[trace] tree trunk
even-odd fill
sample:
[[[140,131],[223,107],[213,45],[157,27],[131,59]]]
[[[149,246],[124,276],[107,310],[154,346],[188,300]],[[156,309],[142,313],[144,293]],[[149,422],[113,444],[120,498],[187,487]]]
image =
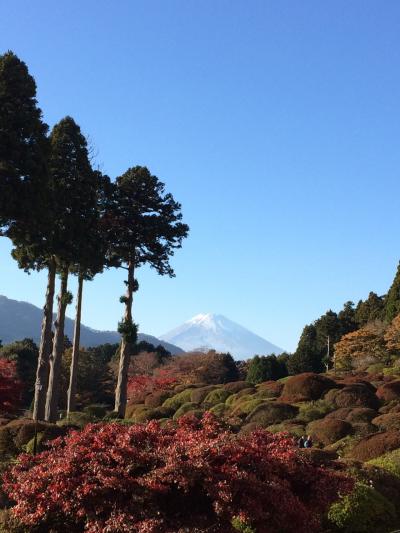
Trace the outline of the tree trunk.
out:
[[[48,278],[46,296],[42,321],[41,336],[37,366],[35,388],[33,415],[33,420],[44,420],[45,416],[46,393],[47,389],[49,369],[49,361],[52,348],[52,332],[53,310],[53,305],[55,285],[56,267],[53,257],[48,264]]]
[[[60,387],[61,364],[64,347],[64,330],[65,314],[67,303],[67,295],[68,269],[63,269],[61,276],[61,283],[58,298],[58,307],[57,318],[55,324],[55,332],[53,344],[53,350],[50,359],[50,369],[49,378],[46,401],[45,420],[49,422],[55,422],[57,419]]]
[[[115,395],[115,410],[120,418],[124,418],[127,401],[127,395],[128,373],[132,346],[123,333],[121,341],[119,366],[117,383]],[[132,324],[132,307],[133,299],[134,277],[134,267],[133,262],[129,262],[128,267],[127,294],[126,292],[124,322],[127,323]]]
[[[80,341],[81,317],[82,296],[83,286],[83,275],[79,273],[76,308],[76,312],[74,328],[74,334],[72,356],[70,370],[70,378],[67,403],[67,417],[70,412],[76,410],[76,399],[77,379],[78,361],[79,357]]]

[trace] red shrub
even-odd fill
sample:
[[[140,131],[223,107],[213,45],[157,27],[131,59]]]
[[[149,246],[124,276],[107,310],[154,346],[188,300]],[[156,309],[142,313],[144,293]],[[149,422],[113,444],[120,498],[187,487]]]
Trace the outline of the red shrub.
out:
[[[290,378],[285,382],[281,397],[282,401],[292,402],[296,402],[316,400],[320,399],[328,390],[337,387],[336,383],[329,378],[320,374],[309,373],[299,374]]]
[[[17,376],[16,362],[5,359],[0,359],[0,413],[14,412],[18,408],[21,397],[22,388],[22,384]]]
[[[280,531],[301,533],[318,529],[319,517],[341,492],[350,491],[354,482],[334,470],[318,466],[296,449],[292,439],[284,435],[273,435],[261,429],[248,435],[237,436],[222,427],[211,414],[206,414],[201,422],[193,418],[183,417],[177,427],[169,426],[161,428],[156,421],[143,425],[124,426],[119,424],[88,425],[81,431],[73,431],[66,438],[57,440],[49,450],[36,456],[22,455],[19,460],[4,476],[4,490],[15,503],[12,512],[24,525],[61,533],[73,531],[90,533],[134,531],[138,533],[175,533],[182,528],[193,532],[196,528],[222,533],[234,532],[231,522],[234,515],[250,522],[259,533],[270,533]]]
[[[337,393],[334,397],[334,401],[337,407],[341,408],[344,407],[365,407],[373,409],[378,409],[380,403],[377,397],[371,389],[364,384],[360,383],[346,386]]]
[[[132,403],[141,402],[147,395],[157,391],[168,391],[176,385],[176,378],[174,377],[168,372],[164,370],[160,370],[157,374],[151,375],[136,375],[129,378],[128,383],[128,400]]]

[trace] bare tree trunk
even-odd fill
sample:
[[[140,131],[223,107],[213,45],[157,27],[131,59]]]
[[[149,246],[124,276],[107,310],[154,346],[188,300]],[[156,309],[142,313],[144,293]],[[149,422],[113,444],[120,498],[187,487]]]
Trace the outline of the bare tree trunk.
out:
[[[78,280],[78,286],[76,308],[76,312],[74,328],[74,334],[72,356],[70,370],[70,378],[67,403],[67,417],[71,411],[75,411],[76,407],[77,372],[78,366],[80,343],[81,317],[82,298],[83,286],[83,276],[80,272]]]
[[[49,369],[49,361],[52,348],[52,332],[53,310],[53,305],[55,285],[56,267],[54,258],[52,258],[48,265],[48,278],[46,296],[44,308],[44,312],[42,322],[41,335],[36,376],[33,415],[33,420],[44,420],[45,416],[46,393],[47,389]]]
[[[50,359],[50,369],[47,393],[46,401],[45,418],[47,422],[54,422],[57,420],[59,395],[60,391],[60,385],[61,363],[64,346],[64,330],[65,314],[67,303],[68,267],[62,271],[60,289],[58,297],[58,307],[57,318],[55,324],[55,332],[53,344],[53,350]]]
[[[122,334],[119,365],[117,384],[115,394],[115,410],[120,418],[124,418],[127,402],[127,394],[128,374],[131,352],[132,348],[131,344],[126,337],[126,335]],[[128,265],[128,270],[127,291],[126,295],[124,320],[125,324],[129,324],[133,325],[132,318],[133,291],[134,287],[134,266],[131,260]]]

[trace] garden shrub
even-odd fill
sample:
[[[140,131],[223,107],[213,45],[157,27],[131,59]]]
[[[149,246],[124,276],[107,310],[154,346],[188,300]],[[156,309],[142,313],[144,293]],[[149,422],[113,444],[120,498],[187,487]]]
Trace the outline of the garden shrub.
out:
[[[197,403],[192,402],[188,402],[181,405],[181,406],[175,413],[173,417],[174,421],[178,419],[184,415],[196,409],[199,407]]]
[[[334,407],[323,399],[321,400],[313,401],[305,403],[302,405],[300,405],[300,410],[298,416],[299,419],[305,422],[310,422],[314,420],[320,419],[324,417],[331,412]]]
[[[33,456],[23,454],[4,476],[3,490],[14,503],[12,514],[23,525],[32,531],[83,532],[122,531],[175,533],[179,531],[208,531],[230,532],[235,516],[258,531],[265,533],[305,533],[318,529],[320,518],[337,498],[339,493],[348,493],[353,487],[352,480],[327,466],[320,467],[295,448],[291,438],[259,430],[247,435],[236,436],[207,413],[200,422],[191,417],[182,417],[175,428],[171,423],[162,429],[154,420],[146,425],[90,424],[80,431],[74,431],[56,442],[49,451]]]
[[[257,398],[252,398],[248,399],[242,399],[242,401],[238,401],[233,405],[231,413],[234,416],[244,417],[250,413],[258,406],[264,405],[270,402],[266,401],[268,400]]]
[[[252,422],[259,423],[263,428],[283,421],[291,418],[295,418],[298,413],[299,409],[296,407],[286,403],[270,402],[266,402],[258,406],[250,412],[246,419],[246,423],[250,423]]]
[[[372,419],[376,417],[377,413],[376,411],[370,408],[365,408],[361,407],[359,408],[354,408],[350,410],[345,419],[347,421],[351,423],[351,424],[365,422],[371,422]]]
[[[220,388],[210,392],[209,393],[205,398],[203,402],[204,403],[213,406],[226,401],[226,400],[231,394],[230,392],[222,388]]]
[[[336,409],[332,411],[326,415],[326,418],[331,418],[345,420],[350,412],[354,409],[350,407],[346,408],[342,408]],[[323,400],[326,401],[326,399]]]
[[[56,423],[61,426],[68,425],[73,425],[79,427],[83,427],[87,424],[93,421],[93,419],[89,414],[82,412],[70,412],[68,416]]]
[[[185,384],[179,384],[174,387],[173,390],[174,393],[177,394],[181,392],[183,392],[189,389],[193,389],[197,387],[196,386],[195,384],[187,384],[183,383]]]
[[[355,422],[357,423],[352,423],[353,431],[354,435],[361,437],[365,437],[373,433],[377,433],[379,431],[377,427],[378,426],[376,426],[369,422]]]
[[[289,425],[284,422],[277,424],[270,425],[264,428],[272,433],[286,432],[297,438],[298,438],[305,434],[305,429],[304,425],[298,424]]]
[[[400,380],[392,381],[383,385],[379,387],[376,393],[377,397],[383,401],[388,402],[394,400],[400,400]]]
[[[366,437],[360,440],[352,449],[349,455],[353,458],[360,461],[366,461],[380,456],[387,452],[400,447],[400,432],[396,431],[390,431],[382,433],[377,433]]]
[[[383,414],[373,419],[372,422],[373,424],[383,430],[400,430],[400,413],[390,413],[386,414]]]
[[[229,406],[228,406],[224,403],[219,403],[211,408],[210,411],[212,413],[216,416],[219,417],[223,417],[225,413],[229,412],[230,410]]]
[[[334,401],[337,407],[367,407],[373,409],[378,409],[380,404],[380,403],[376,395],[367,387],[363,384],[357,383],[358,384],[349,385],[338,391],[334,398]]]
[[[214,385],[207,385],[209,386],[205,386],[192,390],[190,398],[190,401],[197,403],[202,403],[207,395],[212,391],[218,388],[218,386]]]
[[[368,533],[372,531],[377,532],[387,533],[388,529],[395,524],[396,518],[396,513],[393,504],[375,489],[362,482],[357,482],[353,491],[349,494],[344,496],[337,502],[333,503],[328,513],[328,517],[331,522],[343,532],[353,533],[362,532]]]
[[[400,479],[400,448],[399,448],[369,461],[368,460],[368,464],[381,468],[391,473],[395,476]]]
[[[235,382],[230,382],[223,385],[223,388],[231,394],[234,394],[239,392],[244,389],[249,388],[249,384],[245,381],[237,381]]]
[[[281,393],[283,389],[284,385],[281,381],[267,381],[265,382],[259,383],[256,387],[256,388],[258,392],[266,390],[272,392],[270,393],[274,393],[277,398]]]
[[[254,387],[249,387],[249,384],[248,387],[241,390],[237,393],[237,397],[241,397],[249,395],[253,395],[256,391],[256,388]]]
[[[14,456],[17,451],[17,449],[14,443],[13,437],[11,433],[8,428],[3,426],[4,427],[0,427],[0,460],[3,460],[9,457]]]
[[[329,390],[337,387],[337,384],[331,379],[322,375],[308,372],[306,373],[300,374],[290,377],[285,383],[281,395],[281,400],[289,402],[299,402],[315,400],[319,399]]]
[[[308,456],[314,463],[321,464],[328,464],[337,459],[338,455],[336,451],[332,450],[321,449],[314,447],[310,448],[306,448],[302,449],[302,453]]]
[[[191,398],[192,390],[187,388],[184,390],[165,400],[162,405],[163,407],[167,407],[173,409],[174,411],[178,410],[180,406],[186,403],[191,401]]]
[[[166,390],[160,390],[150,393],[152,394],[147,395],[144,401],[145,405],[150,407],[153,408],[158,407],[162,405],[166,399],[170,398],[173,394],[173,392]]]
[[[107,408],[105,405],[99,404],[92,404],[87,406],[83,409],[84,412],[90,416],[92,420],[97,419],[103,419],[107,412]]]
[[[326,446],[339,440],[352,432],[352,425],[342,420],[330,418],[324,418],[324,419],[312,421],[307,426],[307,434],[311,434],[315,441],[319,442]]]

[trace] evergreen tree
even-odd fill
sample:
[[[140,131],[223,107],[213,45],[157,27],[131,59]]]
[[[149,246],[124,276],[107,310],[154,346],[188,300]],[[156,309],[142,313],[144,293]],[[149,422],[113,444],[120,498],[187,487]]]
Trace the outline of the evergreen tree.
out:
[[[76,301],[76,309],[74,329],[73,348],[72,350],[67,403],[67,413],[76,410],[76,400],[78,361],[80,354],[80,338],[83,285],[84,281],[93,280],[96,274],[101,272],[106,264],[107,244],[107,236],[105,232],[106,227],[104,219],[109,199],[110,181],[108,177],[102,175],[99,171],[92,174],[96,179],[86,181],[86,186],[91,187],[86,193],[86,206],[82,206],[82,213],[86,213],[84,218],[85,224],[83,238],[77,242],[77,262],[71,269],[78,277],[78,287]]]
[[[42,113],[37,104],[36,95],[36,84],[27,67],[15,54],[10,51],[0,56],[0,227],[7,236],[6,231],[10,224],[17,221],[22,224],[26,232],[36,225],[36,217],[40,214],[42,187],[42,180],[46,180],[46,172],[45,165],[47,145],[46,135],[48,127],[42,120]]]
[[[321,359],[321,355],[318,349],[317,338],[317,330],[314,324],[310,324],[305,326],[301,335],[296,351],[290,358],[288,362],[288,370],[290,375],[306,372],[318,372],[322,371],[323,367]]]
[[[250,383],[255,384],[270,380],[276,380],[284,376],[285,372],[274,353],[268,356],[259,356],[257,355],[251,359],[248,369],[246,380]]]
[[[86,139],[82,134],[79,127],[71,117],[64,117],[53,129],[50,137],[51,151],[49,162],[49,168],[54,185],[55,229],[57,233],[57,241],[60,245],[57,251],[57,267],[61,278],[52,354],[50,356],[50,366],[46,400],[45,417],[47,421],[54,422],[57,418],[60,384],[62,354],[64,349],[64,327],[66,307],[72,301],[72,296],[68,291],[68,280],[69,270],[79,262],[83,244],[91,221],[91,209],[96,209],[96,190],[97,178],[90,165]]]
[[[370,292],[367,300],[363,301],[361,300],[359,301],[355,310],[355,319],[356,323],[359,328],[365,325],[370,322],[377,320],[381,320],[384,318],[385,310],[385,297],[379,296],[374,292]]]
[[[385,302],[385,306],[384,310],[385,318],[387,322],[391,322],[400,312],[400,261],[399,263],[395,277],[387,295]]]
[[[48,247],[51,224],[51,187],[46,162],[48,154],[47,125],[43,123],[41,109],[37,106],[36,93],[36,85],[25,64],[12,51],[0,56],[0,229],[14,243],[13,257],[18,260],[19,266],[27,270],[44,266],[44,256],[48,257],[45,251]],[[35,391],[35,397],[42,394],[42,401],[39,406],[37,397],[35,403],[36,411],[41,419],[44,415],[44,406],[43,395],[46,383],[48,365],[49,339],[51,335],[52,299],[54,292],[54,281],[55,269],[50,258],[49,277],[38,364],[38,374]]]
[[[126,295],[120,298],[125,307],[124,318],[119,325],[121,336],[121,347],[115,403],[115,410],[120,417],[124,416],[127,398],[127,378],[130,357],[137,339],[137,328],[132,318],[133,293],[139,288],[134,271],[143,264],[148,264],[161,275],[175,276],[169,261],[176,248],[180,248],[182,241],[188,234],[188,226],[182,223],[181,207],[169,193],[165,193],[165,185],[145,167],[136,166],[130,169],[116,180],[114,200],[109,218],[111,225],[109,236],[111,247],[110,261],[116,266],[127,270]]]

